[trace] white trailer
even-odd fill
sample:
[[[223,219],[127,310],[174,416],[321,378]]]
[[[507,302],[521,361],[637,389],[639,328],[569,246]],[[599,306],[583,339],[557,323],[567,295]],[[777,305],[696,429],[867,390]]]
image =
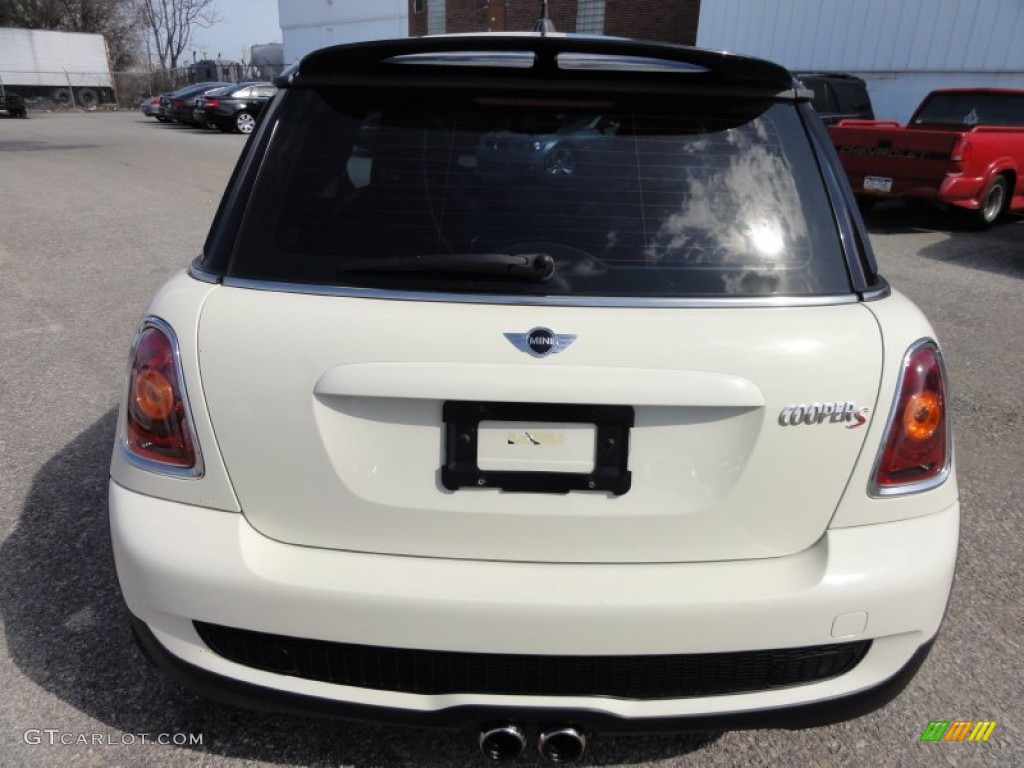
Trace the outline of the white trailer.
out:
[[[0,28],[0,79],[5,87],[25,98],[46,98],[67,105],[74,103],[87,107],[116,100],[109,68],[105,38],[99,34],[6,28]]]

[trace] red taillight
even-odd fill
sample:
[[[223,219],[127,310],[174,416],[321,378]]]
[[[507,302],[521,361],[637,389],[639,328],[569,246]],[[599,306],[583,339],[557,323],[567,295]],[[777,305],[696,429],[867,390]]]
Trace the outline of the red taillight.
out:
[[[208,108],[214,108],[219,106],[220,100],[216,98],[207,98],[204,105]]]
[[[926,342],[912,348],[905,357],[901,381],[874,477],[874,488],[881,495],[917,490],[941,482],[948,473],[951,457],[949,431],[943,369],[940,355],[934,342]]]
[[[961,137],[954,146],[950,156],[951,161],[959,163],[965,163],[969,158],[972,152],[972,143],[965,137]]]
[[[165,329],[162,322],[152,320],[145,323],[135,342],[129,376],[126,421],[126,436],[127,450],[136,457],[178,469],[191,469],[197,466],[196,453],[173,334],[169,327]]]

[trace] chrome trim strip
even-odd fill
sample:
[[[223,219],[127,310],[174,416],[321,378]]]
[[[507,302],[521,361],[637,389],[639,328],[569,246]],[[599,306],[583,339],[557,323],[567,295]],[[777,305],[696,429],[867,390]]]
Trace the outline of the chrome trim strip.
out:
[[[892,293],[891,287],[886,280],[881,287],[863,292],[861,296],[863,301],[873,301],[889,297]]]
[[[916,341],[909,346],[902,359],[898,374],[898,383],[891,405],[880,445],[869,478],[868,493],[871,498],[888,498],[918,493],[936,488],[944,483],[950,476],[953,464],[953,444],[952,427],[949,411],[948,379],[943,358],[937,342],[933,338],[924,337]],[[933,347],[940,370],[945,398],[943,418],[945,422],[946,440],[944,466],[940,474],[923,481],[884,487],[878,486],[876,479],[891,429],[895,420],[898,403],[902,395],[903,372],[911,356],[919,349],[925,347]]]
[[[776,296],[733,298],[699,298],[588,296],[539,296],[444,293],[404,291],[346,286],[312,285],[229,277],[224,277],[220,282],[225,287],[323,296],[408,301],[504,305],[640,308],[742,308],[826,306],[858,303],[857,295],[801,296]]]
[[[196,466],[189,468],[177,467],[160,463],[134,454],[128,447],[126,438],[120,445],[122,455],[128,463],[139,469],[157,474],[190,480],[198,480],[203,476],[204,470],[201,459],[197,451]]]
[[[127,429],[123,429],[119,443],[121,452],[127,462],[140,469],[158,474],[193,480],[201,478],[205,471],[202,453],[193,424],[193,414],[184,380],[180,357],[180,348],[177,337],[172,327],[160,317],[150,315],[145,317],[140,324],[132,343],[126,376],[125,397],[121,407],[127,409],[127,398],[130,397],[131,371],[136,347],[142,333],[148,328],[153,327],[164,333],[170,341],[174,353],[177,379],[187,417],[185,425],[192,443],[195,455],[195,464],[191,467],[177,467],[140,456],[132,452],[128,444]]]
[[[211,284],[220,284],[220,275],[216,273],[208,271],[199,266],[199,259],[202,257],[198,257],[188,266],[187,274],[194,279]]]

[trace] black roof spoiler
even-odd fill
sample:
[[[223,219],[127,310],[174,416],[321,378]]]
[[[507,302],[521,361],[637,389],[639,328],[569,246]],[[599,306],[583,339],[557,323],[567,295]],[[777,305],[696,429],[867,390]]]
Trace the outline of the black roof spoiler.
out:
[[[794,99],[804,97],[795,90],[793,77],[787,69],[765,60],[684,46],[607,37],[524,33],[512,35],[479,34],[423,37],[340,45],[312,52],[274,81],[281,89],[327,86],[408,86],[441,85],[445,87],[526,87],[543,90],[545,82],[564,93],[567,85],[592,93],[608,88],[614,90],[616,81],[646,90],[698,92]]]

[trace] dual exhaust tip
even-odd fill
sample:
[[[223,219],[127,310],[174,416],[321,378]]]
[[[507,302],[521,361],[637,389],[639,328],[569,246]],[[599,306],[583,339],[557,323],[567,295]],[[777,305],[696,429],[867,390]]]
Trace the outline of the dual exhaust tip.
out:
[[[539,753],[549,762],[562,764],[571,763],[581,758],[586,750],[587,741],[584,733],[573,726],[557,726],[541,730],[538,742]],[[482,728],[479,735],[479,746],[482,754],[492,760],[501,761],[512,759],[519,756],[527,746],[526,734],[521,726],[512,723],[487,726]]]

